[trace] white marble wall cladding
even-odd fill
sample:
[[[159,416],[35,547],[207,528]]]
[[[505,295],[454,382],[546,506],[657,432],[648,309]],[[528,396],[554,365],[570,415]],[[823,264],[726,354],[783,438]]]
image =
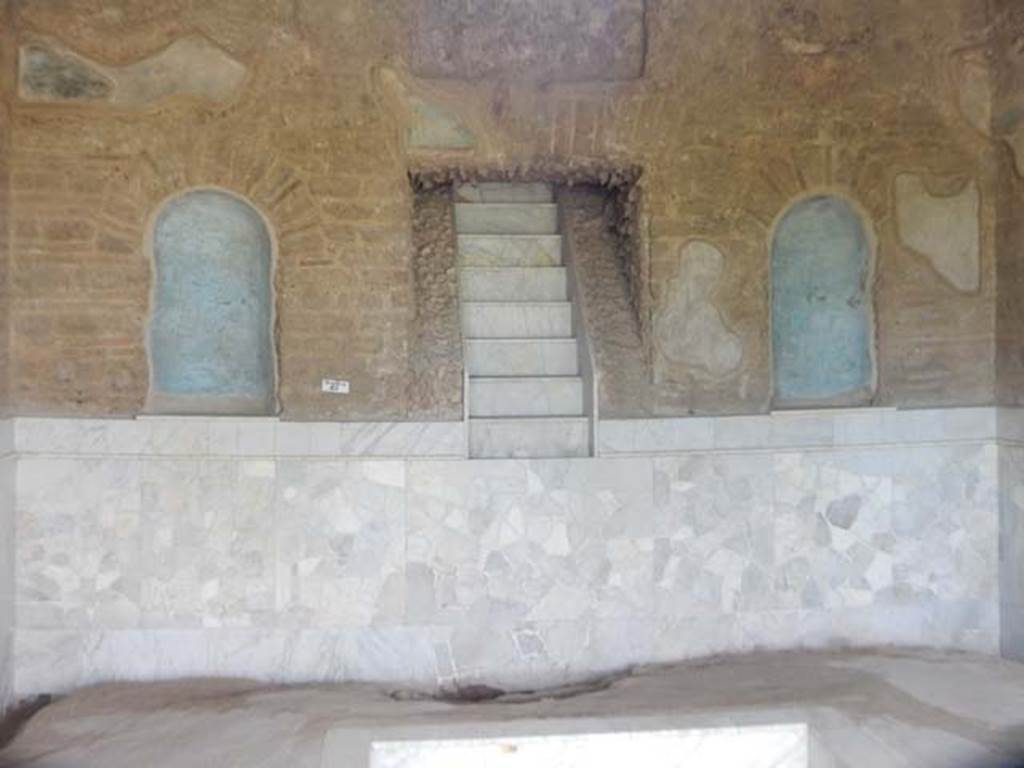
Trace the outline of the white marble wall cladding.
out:
[[[191,456],[195,457],[292,456],[384,458],[437,457],[459,458],[465,456],[465,426],[461,422],[286,422],[271,418],[239,418],[143,417],[132,420],[21,418],[16,419],[16,451],[21,454]]]
[[[621,420],[601,420],[599,451],[600,455],[674,453],[688,451],[833,447],[994,440],[997,435],[997,409],[978,407],[974,408],[906,410],[890,408],[845,409],[812,411],[780,411],[762,415]],[[1015,430],[1024,437],[1024,419],[999,411],[999,430]]]
[[[1004,656],[1024,661],[1024,443],[1001,445],[999,458],[1000,510],[1000,585],[1002,652]]]
[[[673,455],[504,461],[345,459],[312,455],[244,455],[179,455],[164,454],[170,444],[202,445],[202,438],[149,441],[133,453],[110,439],[119,422],[86,422],[49,433],[77,441],[69,448],[42,443],[41,420],[17,420],[17,470],[16,688],[20,695],[59,691],[98,680],[163,678],[185,675],[243,675],[275,680],[360,679],[424,686],[479,681],[518,686],[553,684],[635,664],[754,649],[837,644],[909,644],[996,651],[1000,641],[999,448],[994,440],[967,437],[982,426],[967,412],[911,447],[865,437],[862,445],[821,445],[822,427],[770,432],[760,449],[715,449],[715,427],[710,447]],[[784,433],[811,444],[772,448]],[[752,439],[738,428],[725,434],[733,444]],[[1024,450],[1007,459],[1023,469]],[[1003,483],[1003,495],[1024,495]]]
[[[14,692],[13,648],[15,572],[14,568],[15,526],[15,487],[14,482],[15,464],[13,426],[11,420],[0,420],[0,716],[11,702]]]

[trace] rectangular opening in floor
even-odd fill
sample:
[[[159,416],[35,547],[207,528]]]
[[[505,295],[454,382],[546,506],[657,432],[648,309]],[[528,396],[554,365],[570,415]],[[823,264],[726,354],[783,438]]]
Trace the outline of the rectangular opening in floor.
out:
[[[779,725],[606,733],[569,734],[522,737],[517,736],[467,739],[375,742],[371,747],[370,768],[563,768],[619,768],[627,764],[653,768],[808,768],[808,729],[805,723]]]

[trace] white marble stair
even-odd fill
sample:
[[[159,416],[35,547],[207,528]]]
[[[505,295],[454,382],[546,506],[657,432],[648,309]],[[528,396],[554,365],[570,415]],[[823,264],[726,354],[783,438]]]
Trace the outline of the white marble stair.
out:
[[[463,302],[497,301],[534,301],[541,302],[564,301],[568,298],[567,275],[564,267],[463,267],[460,272],[460,294]]]
[[[467,267],[540,267],[561,265],[561,237],[557,235],[458,235],[458,245],[462,266]]]
[[[455,203],[456,230],[459,234],[498,235],[516,234],[521,235],[552,235],[558,232],[557,207],[554,203]]]
[[[557,212],[550,186],[541,184],[500,184],[463,185],[456,190],[456,226],[459,247],[461,316],[468,381],[469,448],[472,458],[586,457],[590,452],[590,423],[586,410],[567,271],[563,264]]]
[[[470,420],[470,456],[474,458],[540,458],[585,457],[589,455],[589,419],[585,417],[548,417],[538,418],[478,418]]]
[[[567,338],[573,336],[572,321],[572,307],[569,301],[555,302],[535,302],[531,301],[515,302],[470,302],[462,301],[462,329],[465,338]]]
[[[515,183],[493,182],[480,182],[469,184],[462,184],[455,189],[455,198],[457,202],[464,203],[554,203],[553,191],[550,185],[543,183]]]
[[[470,377],[525,376],[575,376],[580,372],[576,342],[573,338],[559,339],[465,339],[464,344],[465,366]]]
[[[480,377],[471,380],[469,412],[471,417],[492,417],[565,415],[584,416],[583,383],[579,376],[562,376],[558,377]]]

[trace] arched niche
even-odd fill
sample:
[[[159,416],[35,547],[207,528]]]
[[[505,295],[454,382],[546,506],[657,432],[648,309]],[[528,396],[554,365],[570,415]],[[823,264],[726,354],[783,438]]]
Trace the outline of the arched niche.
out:
[[[858,210],[842,197],[824,194],[805,198],[792,205],[777,222],[771,246],[772,296],[772,335],[774,403],[781,406],[860,404],[869,401],[874,388],[873,312],[869,287],[874,249],[872,236]]]
[[[274,256],[273,239],[261,215],[243,199],[218,189],[203,189],[186,192],[167,201],[158,211],[150,234],[154,273],[148,341],[151,375],[148,411],[178,414],[271,414],[275,409],[276,371],[273,338],[274,309],[272,283]]]

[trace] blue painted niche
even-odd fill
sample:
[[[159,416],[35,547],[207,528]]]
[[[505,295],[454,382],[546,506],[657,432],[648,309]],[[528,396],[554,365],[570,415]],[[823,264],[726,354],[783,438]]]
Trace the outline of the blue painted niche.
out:
[[[270,234],[259,213],[241,199],[217,190],[191,191],[166,203],[156,221],[153,236],[155,272],[154,302],[149,341],[153,379],[150,400],[151,410],[178,413],[268,413],[274,409],[275,372],[272,330],[273,314],[272,287],[273,252]]]
[[[873,383],[872,326],[868,288],[872,245],[861,217],[848,202],[838,197],[825,195],[800,200],[787,211],[776,228],[772,246],[772,330],[775,401],[779,404],[846,403],[869,397]]]

